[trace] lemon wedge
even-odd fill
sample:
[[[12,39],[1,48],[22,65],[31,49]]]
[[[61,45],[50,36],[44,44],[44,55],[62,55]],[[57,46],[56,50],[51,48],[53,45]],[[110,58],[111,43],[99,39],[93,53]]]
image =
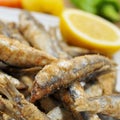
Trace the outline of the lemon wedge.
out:
[[[47,13],[52,14],[58,16],[59,16],[64,8],[64,5],[63,0],[22,0],[22,4],[23,8],[31,11],[35,11]]]
[[[80,47],[84,47],[89,49],[96,50],[100,52],[108,54],[112,54],[116,52],[116,51],[120,49],[120,29],[118,28],[113,24],[102,18],[97,16],[80,10],[72,9],[67,9],[65,10],[64,10],[60,18],[60,26],[61,32],[63,36],[66,40],[69,43],[73,45],[79,46]]]

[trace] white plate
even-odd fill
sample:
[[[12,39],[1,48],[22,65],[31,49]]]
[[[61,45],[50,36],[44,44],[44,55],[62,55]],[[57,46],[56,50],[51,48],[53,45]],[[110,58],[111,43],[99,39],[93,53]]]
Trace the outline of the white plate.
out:
[[[2,7],[0,7],[0,19],[10,21],[12,21],[17,23],[18,21],[18,16],[21,11],[22,10],[17,9]],[[38,18],[38,22],[39,21],[43,24],[44,24],[46,28],[49,28],[51,26],[59,26],[59,19],[56,17],[40,13],[33,12],[32,15],[36,17],[37,20]],[[118,52],[114,55],[114,59],[118,65],[117,70],[118,70],[117,75],[116,90],[118,92],[120,92],[120,86],[119,88],[120,84],[120,51]]]

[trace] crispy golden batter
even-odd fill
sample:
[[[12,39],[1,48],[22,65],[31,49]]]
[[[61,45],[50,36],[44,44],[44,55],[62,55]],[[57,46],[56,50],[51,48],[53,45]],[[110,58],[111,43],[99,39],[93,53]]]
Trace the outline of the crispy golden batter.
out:
[[[19,31],[17,25],[15,23],[11,22],[12,23],[6,23],[8,22],[4,23],[3,21],[0,21],[0,34],[5,36],[16,40],[20,42],[29,46],[30,46],[28,42],[26,41]]]
[[[70,112],[71,110],[72,115],[74,116],[75,120],[83,120],[83,116],[82,118],[81,113],[76,111],[74,105],[76,103],[77,99],[79,99],[82,105],[83,104],[86,105],[84,104],[86,100],[86,96],[85,96],[83,88],[81,86],[79,81],[77,81],[75,82],[70,86],[68,90],[67,89],[63,89],[59,92],[60,98],[65,108],[67,108]]]
[[[76,104],[76,111],[88,111],[92,113],[100,113],[112,116],[113,117],[120,119],[120,96],[118,93],[118,95],[100,96],[101,97],[89,98],[86,102],[87,106],[86,108],[81,106],[81,104]]]
[[[20,93],[19,92],[10,81],[8,78],[3,78],[5,79],[0,78],[0,92],[6,96],[9,100],[6,100],[1,97],[0,98],[0,111],[5,113],[14,118],[17,120],[49,120],[49,118],[43,113],[39,110],[32,104],[26,100],[25,100],[24,96]]]
[[[8,37],[19,41],[20,42],[26,45],[30,46],[30,45],[21,34],[19,30],[17,25],[13,22],[9,22],[11,23],[6,23],[6,24],[8,28],[7,28],[9,32],[9,36]]]
[[[24,11],[24,12],[21,13],[19,18],[21,19],[19,19],[20,25],[20,29],[23,34],[24,34],[25,38],[29,41],[32,46],[38,49],[42,50],[55,57],[59,58],[60,55],[63,59],[64,57],[67,58],[67,54],[60,49],[56,43],[57,42],[53,39],[55,38],[50,37],[50,36],[46,31],[43,25],[38,22],[30,13]]]
[[[41,51],[35,49],[31,47],[24,45],[17,41],[15,41],[12,39],[7,38],[3,36],[0,36],[0,60],[6,62],[4,63],[8,64],[12,66],[19,67],[23,68],[22,67],[26,68],[24,67],[26,67],[43,66],[50,63],[55,60],[56,60],[55,58]]]
[[[34,101],[38,99],[40,99],[45,96],[53,92],[62,87],[65,87],[77,80],[82,81],[82,80],[86,80],[87,76],[89,78],[99,73],[106,72],[104,71],[109,71],[113,65],[111,61],[105,57],[98,55],[84,55],[86,56],[77,57],[73,59],[69,60],[60,60],[53,63],[47,66],[46,66],[36,75],[31,97],[31,100]]]
[[[103,94],[106,95],[112,95],[110,94],[114,93],[115,89],[116,79],[116,73],[117,72],[113,71],[107,74],[103,75],[102,75],[98,78],[99,84],[103,90]]]
[[[23,89],[27,87],[22,83],[22,82],[15,78],[7,74],[0,71],[0,79],[5,79],[5,77],[9,79],[10,79],[10,80],[14,85],[17,89]]]
[[[63,38],[61,38],[56,34],[58,34],[58,30],[60,30],[56,27],[51,27],[49,31],[50,36],[54,39],[56,40],[54,41],[57,47],[58,48],[62,51],[63,51],[68,54],[68,56],[74,57],[87,54],[90,54],[92,52],[90,50],[78,47],[74,46],[71,46],[66,43],[64,39],[63,41]]]

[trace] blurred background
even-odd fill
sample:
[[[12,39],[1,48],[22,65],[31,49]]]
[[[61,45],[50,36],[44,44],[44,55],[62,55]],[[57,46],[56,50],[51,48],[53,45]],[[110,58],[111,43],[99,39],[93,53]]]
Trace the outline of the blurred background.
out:
[[[5,6],[18,8],[23,9],[29,10],[30,11],[34,11],[41,12],[57,16],[59,17],[59,16],[64,9],[69,8],[75,8],[83,10],[100,16],[118,25],[120,25],[119,20],[120,22],[120,0],[0,0],[0,6]]]

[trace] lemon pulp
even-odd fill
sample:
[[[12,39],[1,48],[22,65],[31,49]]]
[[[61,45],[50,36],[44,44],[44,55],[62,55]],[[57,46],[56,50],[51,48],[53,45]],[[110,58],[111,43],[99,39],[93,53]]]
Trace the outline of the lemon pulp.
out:
[[[110,27],[102,22],[103,21],[94,20],[94,18],[89,18],[91,17],[87,18],[89,17],[83,15],[82,17],[76,14],[77,15],[70,15],[69,18],[74,24],[74,26],[79,32],[79,29],[82,33],[87,35],[97,40],[101,40],[114,41],[118,39],[118,37],[114,30],[109,28]],[[98,25],[99,23],[99,27]]]

